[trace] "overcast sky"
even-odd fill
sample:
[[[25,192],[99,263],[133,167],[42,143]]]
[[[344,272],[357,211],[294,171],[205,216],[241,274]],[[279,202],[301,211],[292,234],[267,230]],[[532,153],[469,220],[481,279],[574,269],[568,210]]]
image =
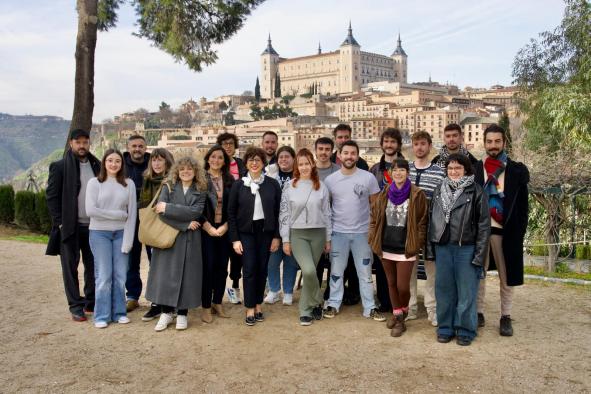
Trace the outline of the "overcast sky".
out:
[[[345,38],[348,24],[351,19],[354,36],[363,50],[388,55],[395,49],[397,35],[400,30],[403,47],[408,55],[408,78],[410,82],[427,80],[430,74],[434,81],[455,83],[460,86],[487,87],[497,83],[507,85],[511,83],[511,65],[516,52],[540,32],[552,29],[559,24],[563,14],[564,4],[557,0],[436,1],[370,0],[268,0],[253,12],[242,30],[218,48],[219,61],[200,73],[195,73],[143,40],[133,36],[135,18],[132,7],[126,5],[120,10],[118,26],[107,33],[99,33],[96,50],[94,122],[99,122],[114,115],[143,107],[149,110],[156,110],[163,100],[176,107],[190,98],[212,97],[252,90],[259,71],[259,57],[266,45],[267,34],[271,33],[274,49],[283,57],[294,57],[314,54],[320,41],[323,51],[335,51]],[[74,82],[74,55],[77,24],[75,0],[1,0],[0,5],[0,112],[15,114],[55,115],[70,119],[72,113]]]

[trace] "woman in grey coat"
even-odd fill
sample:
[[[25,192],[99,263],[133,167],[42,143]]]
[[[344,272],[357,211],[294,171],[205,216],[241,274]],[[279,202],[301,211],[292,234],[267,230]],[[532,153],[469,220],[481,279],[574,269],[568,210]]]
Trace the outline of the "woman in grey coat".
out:
[[[195,308],[201,306],[202,262],[201,235],[199,224],[197,220],[202,214],[205,202],[207,190],[207,184],[203,170],[196,160],[188,157],[179,160],[170,171],[168,178],[164,184],[155,211],[161,215],[161,220],[180,231],[173,246],[168,249],[162,249],[154,248],[151,261],[146,294],[146,298],[155,304],[162,305],[162,313],[154,330],[163,331],[173,320],[173,311],[177,309],[176,329],[183,330],[187,328],[187,313],[189,308]]]

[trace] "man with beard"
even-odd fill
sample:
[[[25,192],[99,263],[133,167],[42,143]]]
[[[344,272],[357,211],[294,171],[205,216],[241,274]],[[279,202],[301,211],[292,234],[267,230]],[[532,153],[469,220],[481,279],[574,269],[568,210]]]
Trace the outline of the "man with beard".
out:
[[[478,160],[463,146],[463,133],[461,128],[458,124],[450,123],[444,129],[444,146],[440,150],[438,155],[433,158],[432,163],[436,164],[440,167],[445,170],[445,163],[450,154],[455,153],[460,153],[468,157],[472,165],[475,166]]]
[[[528,221],[528,192],[529,172],[526,166],[522,163],[511,160],[505,151],[506,143],[506,134],[504,128],[492,123],[484,132],[484,145],[486,153],[486,158],[478,162],[475,167],[475,182],[483,186],[485,192],[488,196],[491,222],[491,232],[489,246],[489,252],[485,261],[484,271],[496,267],[499,277],[501,306],[500,331],[500,336],[513,336],[513,330],[510,316],[513,296],[513,286],[523,285],[523,243]],[[477,310],[479,327],[484,326],[485,320],[483,312],[486,285],[485,280],[481,280],[479,289]]]
[[[278,137],[276,133],[272,131],[265,131],[262,137],[262,147],[265,152],[267,161],[266,165],[276,164],[277,160],[276,153],[278,146]]]
[[[341,147],[344,142],[351,140],[352,130],[350,126],[346,124],[338,124],[333,131],[333,134],[336,146],[336,150],[331,157],[331,161],[337,164],[337,165],[341,165],[340,150]],[[358,156],[357,167],[366,171],[368,171],[369,167],[366,161],[362,158]]]
[[[87,321],[85,313],[92,313],[94,309],[95,293],[94,260],[89,244],[89,226],[90,220],[85,209],[86,187],[89,180],[98,175],[100,168],[100,161],[89,152],[90,146],[90,135],[87,130],[76,129],[70,132],[69,141],[69,148],[62,159],[50,164],[48,183],[46,194],[48,208],[52,221],[52,227],[46,252],[47,255],[60,255],[64,286],[70,312],[73,320],[78,322]],[[81,254],[84,267],[84,298],[80,294],[78,272],[79,261]]]
[[[410,172],[409,177],[414,184],[423,190],[429,203],[430,203],[434,191],[440,184],[445,176],[444,172],[438,165],[433,163],[428,159],[432,146],[432,140],[430,134],[425,131],[420,131],[413,134],[411,139],[413,152],[415,156],[415,161],[409,163]],[[434,327],[438,325],[436,311],[435,286],[435,262],[431,260],[425,260],[424,265],[427,276],[425,289],[424,304],[427,310],[428,319]],[[417,264],[415,264],[411,275],[410,290],[411,295],[409,303],[409,312],[406,320],[417,319]]]
[[[144,137],[140,135],[133,135],[128,138],[127,145],[127,152],[124,152],[124,163],[126,176],[132,179],[136,188],[136,196],[138,200],[141,195],[141,190],[143,183],[143,175],[149,163],[149,159],[150,155],[146,152],[147,146]],[[142,283],[140,275],[140,266],[142,245],[138,239],[139,219],[136,223],[133,245],[129,255],[129,264],[126,283],[127,295],[127,311],[130,312],[139,307],[139,298],[141,294],[142,287]]]
[[[327,318],[334,318],[339,311],[343,300],[344,286],[343,276],[351,251],[353,255],[355,267],[359,278],[359,285],[363,307],[363,316],[378,321],[385,321],[385,317],[376,308],[374,296],[371,263],[373,255],[368,243],[368,234],[370,207],[370,199],[374,200],[380,190],[375,177],[367,171],[356,168],[359,155],[358,145],[353,141],[346,141],[341,146],[339,150],[342,165],[341,169],[326,178],[325,183],[331,195],[332,205],[332,219],[333,229],[331,251],[330,295],[322,315]]]

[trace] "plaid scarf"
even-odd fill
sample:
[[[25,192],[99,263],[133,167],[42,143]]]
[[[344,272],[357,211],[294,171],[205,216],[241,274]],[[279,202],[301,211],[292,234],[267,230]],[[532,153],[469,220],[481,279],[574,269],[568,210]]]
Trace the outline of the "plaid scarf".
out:
[[[441,168],[445,170],[445,164],[450,154],[447,147],[445,145],[440,148],[439,153],[439,158],[437,162],[437,165]],[[462,145],[461,144],[457,153],[459,153],[467,157],[469,153],[467,149]]]
[[[504,220],[503,213],[503,200],[505,196],[501,188],[498,180],[501,174],[505,171],[507,160],[507,154],[503,151],[496,157],[498,158],[487,157],[484,162],[484,167],[487,174],[487,179],[484,186],[484,190],[488,196],[491,217],[500,224],[503,224]]]
[[[449,223],[451,211],[455,203],[466,187],[471,186],[474,182],[474,174],[469,176],[464,176],[456,181],[452,180],[448,177],[445,177],[441,185],[441,198],[442,206],[445,216],[445,223]]]

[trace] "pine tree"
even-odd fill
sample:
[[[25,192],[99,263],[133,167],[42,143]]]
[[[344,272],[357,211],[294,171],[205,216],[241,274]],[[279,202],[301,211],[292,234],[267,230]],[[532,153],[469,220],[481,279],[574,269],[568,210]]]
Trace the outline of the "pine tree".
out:
[[[261,97],[260,92],[260,88],[259,79],[257,76],[256,80],[254,92],[255,100],[258,104],[260,101]]]
[[[510,153],[511,149],[512,140],[511,136],[510,123],[509,117],[505,111],[503,111],[500,118],[498,123],[500,127],[501,127],[505,130],[506,134],[506,148],[507,153]]]
[[[275,81],[274,96],[275,98],[279,98],[282,97],[281,92],[281,82],[279,73],[277,73],[276,76]]]

